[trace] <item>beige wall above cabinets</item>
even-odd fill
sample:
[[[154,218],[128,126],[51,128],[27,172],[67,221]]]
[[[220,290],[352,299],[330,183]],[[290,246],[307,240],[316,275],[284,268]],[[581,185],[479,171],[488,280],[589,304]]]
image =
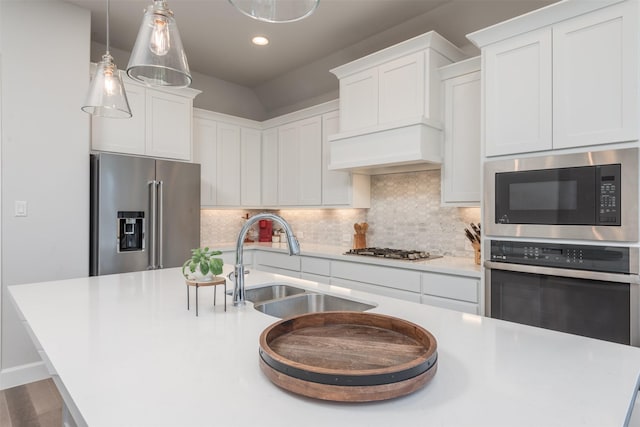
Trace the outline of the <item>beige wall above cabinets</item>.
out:
[[[574,1],[560,3],[469,35],[470,39],[482,49],[485,123],[485,156],[493,156],[633,141],[638,139],[638,65],[640,36],[638,14],[639,3],[635,0],[609,0],[597,2]]]
[[[133,82],[122,72],[128,99],[133,116],[128,119],[113,119],[98,117],[92,117],[92,149],[96,150],[174,159],[190,161],[192,157],[192,126],[193,98],[200,92],[191,88],[177,89],[159,89],[146,87]]]
[[[443,144],[443,161],[441,171],[441,199],[443,205],[452,206],[479,206],[480,202],[481,182],[481,128],[480,124],[481,110],[480,57],[476,57],[446,66],[439,69],[442,80],[444,101]]]
[[[327,170],[327,137],[337,129],[337,102],[333,101],[263,122],[257,122],[197,109],[194,114],[194,161],[202,164],[202,207],[238,207],[261,208],[304,207],[352,207],[365,208],[370,206],[370,184],[369,177]]]

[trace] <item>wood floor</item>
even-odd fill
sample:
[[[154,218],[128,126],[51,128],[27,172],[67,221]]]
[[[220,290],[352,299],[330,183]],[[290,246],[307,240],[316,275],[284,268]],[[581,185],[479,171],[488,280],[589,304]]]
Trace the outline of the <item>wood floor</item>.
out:
[[[58,427],[62,426],[62,399],[51,379],[48,379],[0,391],[0,427]]]

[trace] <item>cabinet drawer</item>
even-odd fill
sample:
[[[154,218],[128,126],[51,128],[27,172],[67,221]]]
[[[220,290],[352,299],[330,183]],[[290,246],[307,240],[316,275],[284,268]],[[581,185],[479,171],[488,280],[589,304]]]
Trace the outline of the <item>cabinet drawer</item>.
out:
[[[423,295],[421,300],[422,304],[434,306],[472,314],[479,314],[479,305],[467,302],[454,300],[445,298],[436,297],[436,296]]]
[[[300,274],[300,278],[306,280],[312,281],[320,283],[327,284],[329,283],[330,279],[328,276],[320,275],[309,273],[301,272]]]
[[[277,268],[300,272],[300,256],[290,256],[287,254],[272,252],[260,251],[256,253],[256,266],[269,266]]]
[[[279,268],[266,265],[258,265],[257,267],[260,271],[275,274],[287,276],[296,278],[300,278],[301,276],[299,271],[290,270],[286,269]]]
[[[329,284],[339,286],[351,289],[399,299],[419,303],[421,302],[421,296],[417,293],[410,292],[367,283],[363,283],[345,279],[340,279],[332,278]]]
[[[478,303],[478,279],[464,277],[430,273],[422,273],[422,290],[423,294],[436,296],[474,303]]]
[[[236,250],[232,251],[226,251],[222,253],[219,257],[223,260],[224,264],[235,265],[236,259]],[[245,267],[249,266],[253,266],[253,262],[254,252],[245,250],[243,253],[243,263]]]
[[[374,284],[418,293],[420,292],[420,273],[416,271],[411,271],[389,267],[384,267],[367,264],[362,264],[338,261],[333,261],[331,267],[332,277]]]
[[[325,276],[331,276],[331,261],[327,259],[320,258],[306,257],[301,257],[301,271],[305,273],[311,273],[316,275]]]

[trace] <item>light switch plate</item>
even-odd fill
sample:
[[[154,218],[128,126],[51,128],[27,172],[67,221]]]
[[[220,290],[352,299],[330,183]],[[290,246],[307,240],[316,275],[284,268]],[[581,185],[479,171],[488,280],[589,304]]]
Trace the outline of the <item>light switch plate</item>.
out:
[[[27,206],[27,202],[25,201],[20,201],[16,200],[14,205],[15,215],[17,217],[27,217],[28,213]]]

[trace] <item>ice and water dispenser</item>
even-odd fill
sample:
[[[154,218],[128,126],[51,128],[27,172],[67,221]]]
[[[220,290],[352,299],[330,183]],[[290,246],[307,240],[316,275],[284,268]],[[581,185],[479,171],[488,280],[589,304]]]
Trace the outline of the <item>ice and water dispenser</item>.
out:
[[[117,215],[118,225],[118,252],[125,252],[140,251],[144,250],[144,212],[140,211],[118,211]]]

